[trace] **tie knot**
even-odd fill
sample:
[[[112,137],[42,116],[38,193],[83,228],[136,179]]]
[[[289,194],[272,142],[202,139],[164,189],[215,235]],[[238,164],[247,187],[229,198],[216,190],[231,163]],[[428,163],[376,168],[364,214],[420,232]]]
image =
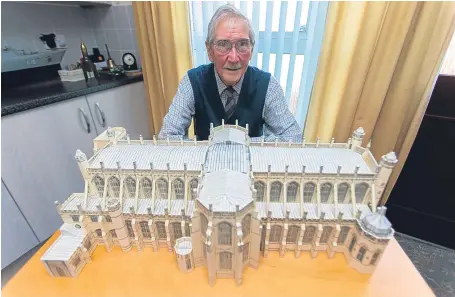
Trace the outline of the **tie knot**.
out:
[[[231,95],[235,92],[235,89],[231,86],[230,86],[226,88],[226,90],[230,96]]]

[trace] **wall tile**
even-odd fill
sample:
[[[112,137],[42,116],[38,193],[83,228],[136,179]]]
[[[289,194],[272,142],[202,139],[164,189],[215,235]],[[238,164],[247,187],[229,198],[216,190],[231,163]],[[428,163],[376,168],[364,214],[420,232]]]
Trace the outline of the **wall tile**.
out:
[[[113,7],[114,25],[116,29],[129,29],[130,27],[129,21],[127,16],[127,12],[126,7],[128,6],[123,5],[121,6],[119,6]]]
[[[130,28],[136,28],[135,24],[134,17],[133,9],[131,5],[127,5],[129,6],[126,6],[127,14],[128,19],[130,24]]]
[[[100,22],[100,27],[104,29],[114,29],[114,23],[113,18],[112,7],[108,7],[110,8],[97,8],[99,14]]]
[[[134,50],[134,45],[132,36],[130,30],[119,30],[117,31],[119,38],[120,47],[119,49],[123,51],[127,51]]]
[[[108,44],[109,49],[117,50],[121,49],[120,48],[117,31],[115,30],[105,30],[105,35],[107,46]]]

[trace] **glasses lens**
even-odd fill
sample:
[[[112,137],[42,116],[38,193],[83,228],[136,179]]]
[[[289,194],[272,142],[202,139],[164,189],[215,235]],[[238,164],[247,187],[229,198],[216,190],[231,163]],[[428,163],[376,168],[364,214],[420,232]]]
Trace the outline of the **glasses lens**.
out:
[[[241,53],[245,53],[249,51],[251,47],[250,41],[247,39],[243,40],[239,40],[236,44],[236,47],[239,52]]]
[[[219,40],[215,42],[215,46],[219,52],[226,53],[230,51],[232,47],[232,45],[230,41],[226,40]]]

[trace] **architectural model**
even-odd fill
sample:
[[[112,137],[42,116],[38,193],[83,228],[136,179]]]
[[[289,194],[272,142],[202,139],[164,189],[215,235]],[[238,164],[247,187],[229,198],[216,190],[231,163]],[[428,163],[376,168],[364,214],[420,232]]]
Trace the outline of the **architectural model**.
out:
[[[72,194],[63,204],[56,202],[57,209],[64,222],[61,228],[61,234],[40,259],[52,276],[76,277],[87,263],[91,263],[91,254],[98,245],[103,245],[108,252],[116,245],[127,253],[134,247],[138,251],[149,249],[157,252],[161,248],[175,253],[178,267],[183,272],[189,272],[199,266],[207,266],[209,284],[213,285],[217,278],[233,278],[239,286],[242,282],[242,272],[247,265],[257,269],[260,256],[266,257],[271,252],[278,252],[281,256],[290,251],[298,258],[302,252],[309,252],[313,258],[322,251],[332,258],[335,253],[344,253],[348,265],[362,273],[372,273],[394,233],[390,223],[385,216],[385,207],[376,207],[397,159],[393,152],[383,156],[378,165],[369,149],[361,146],[364,135],[363,128],[357,129],[347,143],[320,143],[310,143],[250,142],[248,127],[223,124],[217,127],[211,126],[211,133],[208,141],[142,140],[131,140],[123,127],[109,128],[94,139],[94,155],[89,159],[78,149],[75,157],[79,165],[85,184],[84,192]]]

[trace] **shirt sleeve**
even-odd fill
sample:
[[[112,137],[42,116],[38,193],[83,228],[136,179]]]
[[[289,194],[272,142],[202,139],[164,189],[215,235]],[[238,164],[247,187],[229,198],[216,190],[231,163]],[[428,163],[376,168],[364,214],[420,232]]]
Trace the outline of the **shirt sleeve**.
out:
[[[184,139],[188,139],[188,129],[191,123],[192,118],[195,113],[195,102],[192,87],[187,73],[180,82],[178,88],[168,112],[163,121],[163,125],[158,136],[159,139],[164,139],[168,138],[172,140],[184,138]]]
[[[265,101],[263,113],[263,118],[265,122],[264,129],[264,133],[265,141],[274,141],[278,137],[278,141],[285,142],[291,141],[296,142],[301,142],[303,136],[302,131],[294,117],[290,111],[285,99],[284,93],[279,83],[275,77],[271,76],[270,79]],[[260,141],[262,137],[253,137],[251,141]]]

